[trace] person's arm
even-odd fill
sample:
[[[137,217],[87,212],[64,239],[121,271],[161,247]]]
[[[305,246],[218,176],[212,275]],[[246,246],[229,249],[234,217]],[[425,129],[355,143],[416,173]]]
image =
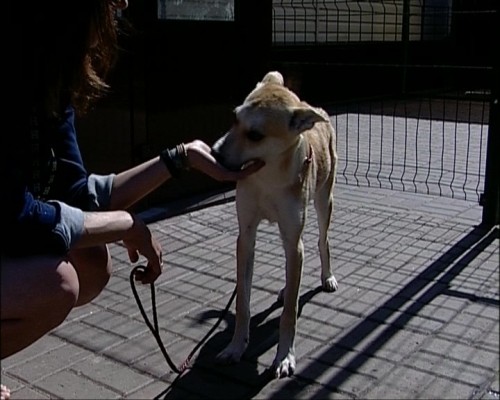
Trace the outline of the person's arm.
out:
[[[109,207],[110,210],[127,209],[157,188],[167,180],[172,177],[172,175],[160,157],[156,157],[114,176]],[[185,145],[189,167],[198,170],[215,179],[221,181],[235,181],[244,178],[262,167],[262,162],[257,162],[240,171],[232,171],[225,168],[214,158],[208,145],[200,140],[195,140]]]
[[[95,246],[107,243],[117,242],[123,239],[133,227],[135,222],[133,215],[126,211],[100,211],[96,212],[84,212],[84,214],[82,230],[77,241],[73,245],[74,248],[82,248]]]
[[[126,247],[128,251],[130,262],[138,262],[140,255],[144,256],[147,261],[147,267],[145,273],[138,277],[142,283],[153,283],[162,271],[162,254],[161,247],[158,242],[154,239],[147,225],[133,214],[125,211],[101,211],[99,212],[85,212],[82,231],[78,239],[74,244],[73,248],[80,248],[89,247],[106,243],[122,241]]]
[[[122,210],[127,209],[152,192],[171,177],[169,171],[158,156],[143,163],[117,174],[114,176],[109,205],[109,210]]]

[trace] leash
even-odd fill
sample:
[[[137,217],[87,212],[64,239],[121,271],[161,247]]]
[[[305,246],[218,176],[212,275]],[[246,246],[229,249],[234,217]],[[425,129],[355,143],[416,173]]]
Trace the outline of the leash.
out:
[[[168,354],[162,341],[159,331],[156,306],[154,282],[150,284],[153,319],[154,325],[151,323],[145,311],[137,291],[134,278],[137,272],[145,272],[145,267],[140,265],[133,268],[130,275],[130,283],[135,299],[145,322],[151,331],[157,342],[164,357],[168,364],[174,372],[180,375],[186,370],[192,367],[191,364],[191,359],[201,346],[211,335],[219,325],[227,313],[236,295],[236,287],[234,290],[222,314],[213,326],[195,347],[191,351],[184,362],[178,367],[177,367]]]

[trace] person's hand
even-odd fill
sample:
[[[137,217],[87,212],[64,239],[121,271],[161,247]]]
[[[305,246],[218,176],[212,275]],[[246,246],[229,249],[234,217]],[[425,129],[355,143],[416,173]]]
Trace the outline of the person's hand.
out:
[[[162,272],[163,263],[161,246],[152,235],[146,224],[140,219],[133,215],[134,221],[134,225],[129,231],[127,235],[122,241],[127,249],[130,261],[135,264],[139,259],[140,255],[144,256],[147,260],[145,272],[139,271],[136,278],[139,281],[144,284],[149,284],[154,282]]]
[[[0,399],[3,400],[9,400],[11,397],[11,393],[10,389],[6,387],[6,386],[2,384],[1,387],[1,395]]]
[[[256,161],[250,164],[241,170],[237,171],[229,170],[219,163],[211,153],[211,149],[207,144],[200,140],[195,140],[185,145],[190,167],[194,168],[219,181],[235,181],[246,178],[246,177],[255,172],[264,166],[264,162],[259,160]]]

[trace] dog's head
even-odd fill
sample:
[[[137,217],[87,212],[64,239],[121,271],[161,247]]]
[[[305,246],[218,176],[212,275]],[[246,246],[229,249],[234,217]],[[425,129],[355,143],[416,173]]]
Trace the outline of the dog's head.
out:
[[[284,86],[283,76],[278,71],[271,71],[265,75],[262,80],[246,98],[242,104],[235,108],[235,120],[228,132],[217,141],[212,148],[213,154],[222,164],[231,169],[240,169],[243,165],[252,160],[261,160],[267,163],[278,156],[297,143],[301,133],[312,128],[316,122],[326,122],[325,117],[314,108],[299,99],[297,95]]]

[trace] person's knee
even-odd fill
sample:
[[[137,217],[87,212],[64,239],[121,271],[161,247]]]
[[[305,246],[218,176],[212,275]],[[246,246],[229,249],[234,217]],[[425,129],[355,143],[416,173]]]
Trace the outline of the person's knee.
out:
[[[47,271],[43,279],[43,290],[39,291],[39,301],[30,304],[26,312],[25,318],[37,320],[37,324],[46,332],[60,325],[75,306],[78,300],[79,288],[78,276],[75,270],[71,264],[67,262],[62,262],[52,272]]]
[[[2,316],[1,331],[1,353],[2,359],[26,347],[62,323],[76,304],[79,294],[79,281],[77,273],[72,264],[67,260],[51,257],[40,256],[26,258],[2,259],[1,312]]]
[[[71,260],[78,274],[80,287],[77,306],[89,303],[100,294],[109,281],[112,273],[112,264],[110,255],[107,246],[97,246],[95,247],[76,250],[71,252]]]
[[[46,316],[46,322],[50,325],[49,329],[60,325],[75,306],[79,296],[79,283],[77,274],[71,263],[63,262],[57,267],[56,272],[55,279],[46,279],[47,291],[50,295],[45,296],[45,301],[39,303],[41,308],[46,308],[40,310],[40,315]],[[48,306],[49,310],[46,309]]]

